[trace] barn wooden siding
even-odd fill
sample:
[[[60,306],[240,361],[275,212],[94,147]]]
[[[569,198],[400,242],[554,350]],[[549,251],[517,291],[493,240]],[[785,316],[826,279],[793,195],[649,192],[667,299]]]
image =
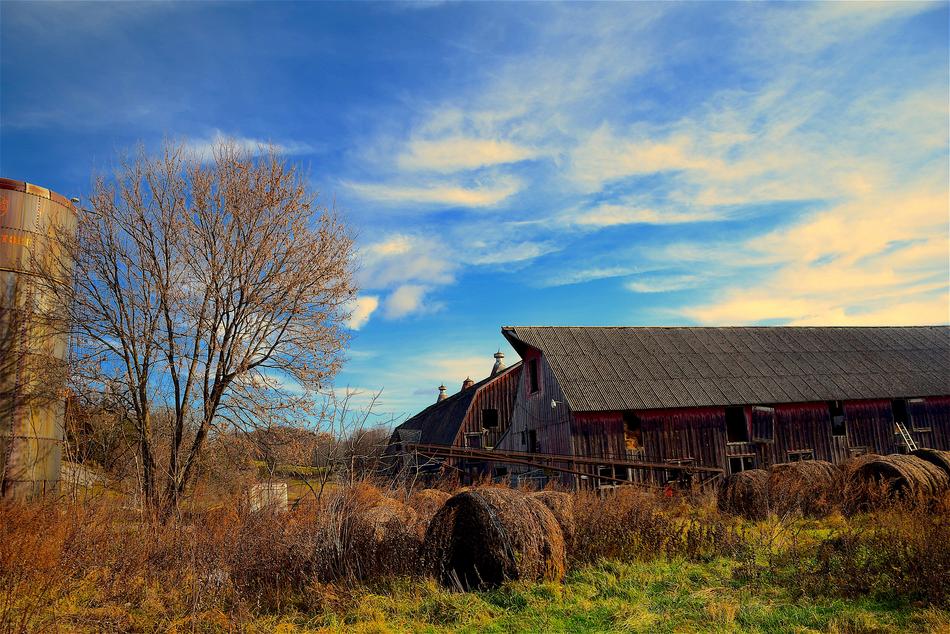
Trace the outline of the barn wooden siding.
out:
[[[520,366],[480,388],[471,403],[453,444],[464,448],[466,441],[466,434],[484,432],[482,437],[483,447],[495,447],[508,428],[512,420],[521,372]],[[496,409],[498,413],[498,428],[485,430],[482,425],[483,409]]]
[[[575,413],[573,417],[572,437],[576,455],[661,462],[686,462],[702,466],[718,467],[730,471],[729,457],[752,457],[757,468],[788,461],[809,451],[814,459],[840,463],[857,454],[868,452],[886,454],[898,451],[890,399],[844,402],[845,435],[834,436],[827,402],[777,405],[774,409],[747,406],[746,411],[750,426],[750,442],[727,442],[724,408],[692,408],[636,411],[641,421],[643,451],[641,455],[628,454],[623,436],[625,425],[622,412]],[[930,398],[907,404],[913,423],[915,439],[921,447],[945,449],[950,425],[950,398]],[[651,479],[651,473],[633,474],[633,480]]]
[[[563,394],[546,359],[535,350],[528,350],[522,356],[522,364],[512,418],[508,429],[497,445],[498,450],[527,451],[528,447],[526,440],[527,432],[533,431],[537,434],[538,453],[569,455],[575,454],[571,434],[571,414]],[[532,359],[537,359],[539,366],[539,390],[532,394],[529,390],[530,364]],[[522,473],[528,471],[529,467],[516,467],[512,464],[509,468],[510,473]],[[574,480],[569,474],[563,474],[557,477],[566,483]],[[551,407],[551,400],[557,401],[556,407]],[[570,467],[566,464],[557,466]]]
[[[932,397],[916,402],[912,401],[908,403],[908,411],[912,421],[908,427],[911,432],[912,436],[919,446],[950,451],[950,397]]]
[[[844,409],[849,447],[859,452],[863,451],[882,454],[896,453],[898,449],[896,439],[894,419],[891,407],[891,400],[880,400],[849,402],[844,403]]]

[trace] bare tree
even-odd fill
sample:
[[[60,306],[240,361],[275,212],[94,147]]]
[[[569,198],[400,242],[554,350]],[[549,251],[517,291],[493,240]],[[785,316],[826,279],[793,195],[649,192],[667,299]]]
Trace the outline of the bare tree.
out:
[[[336,373],[347,337],[344,325],[353,294],[352,237],[335,212],[317,204],[302,175],[271,148],[261,148],[259,156],[227,141],[216,145],[208,162],[189,155],[184,146],[168,143],[159,157],[148,157],[143,150],[123,162],[113,179],[97,179],[89,210],[82,210],[75,238],[62,231],[62,258],[46,269],[50,293],[57,294],[64,322],[71,325],[82,386],[115,396],[127,406],[137,435],[140,485],[146,507],[164,514],[175,508],[190,483],[209,434],[225,429],[246,430],[313,416],[316,391]],[[171,411],[168,437],[156,443],[155,414]],[[71,262],[75,264],[72,286],[51,283],[65,275]],[[154,455],[159,446],[167,448],[167,462]]]

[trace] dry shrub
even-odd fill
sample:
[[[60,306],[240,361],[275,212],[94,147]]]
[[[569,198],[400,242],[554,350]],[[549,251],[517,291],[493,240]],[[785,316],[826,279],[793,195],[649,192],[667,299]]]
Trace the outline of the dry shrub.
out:
[[[850,468],[845,491],[845,510],[852,513],[879,507],[896,499],[909,498],[924,500],[938,496],[950,488],[950,475],[938,466],[914,456],[895,454],[868,459],[858,466]]]
[[[563,535],[566,549],[569,554],[572,550],[575,530],[574,495],[562,492],[546,490],[530,494],[531,497],[539,501],[549,509],[560,527]]]
[[[384,495],[380,489],[367,482],[359,482],[353,485],[336,489],[324,499],[317,509],[313,555],[315,578],[324,583],[342,580],[364,580],[412,573],[417,568],[418,550],[421,540],[415,529],[416,515],[411,508]]]
[[[440,582],[447,586],[462,589],[496,586],[507,580],[560,580],[565,572],[565,554],[563,536],[555,518],[542,503],[516,490],[497,488],[480,488],[460,493],[449,499],[432,519],[423,544],[423,558]]]
[[[25,505],[5,503],[0,506],[0,631],[25,631],[41,629],[75,629],[77,606],[60,604],[74,595],[87,596],[89,604],[106,606],[145,605],[160,618],[170,619],[224,606],[231,608],[236,597],[227,574],[230,549],[234,543],[238,525],[234,514],[206,514],[187,523],[172,520],[164,524],[152,524],[108,500],[90,500],[74,505],[65,500],[51,500],[37,504]],[[99,625],[106,630],[140,629],[133,614],[124,608],[103,609]]]
[[[312,554],[316,548],[315,541],[318,537],[316,517],[311,509],[300,509],[290,512],[281,512],[274,509],[266,509],[258,512],[246,513],[241,519],[228,565],[229,578],[243,597],[258,606],[273,610],[279,609],[290,591],[308,582],[314,573],[314,563]]]
[[[842,486],[841,470],[830,462],[811,460],[798,462],[777,464],[769,468],[768,499],[770,510],[780,515],[797,514],[814,517],[822,517],[831,513],[840,501]]]
[[[575,524],[572,558],[575,564],[585,564],[607,559],[632,560],[647,560],[662,556],[683,557],[696,561],[704,561],[734,552],[741,539],[734,522],[728,521],[717,513],[671,500],[652,492],[632,487],[622,487],[608,492],[577,492],[574,509],[575,517],[583,519]]]
[[[720,486],[717,500],[720,511],[753,520],[762,520],[768,515],[768,502],[769,472],[761,469],[754,469],[733,474],[723,480]]]

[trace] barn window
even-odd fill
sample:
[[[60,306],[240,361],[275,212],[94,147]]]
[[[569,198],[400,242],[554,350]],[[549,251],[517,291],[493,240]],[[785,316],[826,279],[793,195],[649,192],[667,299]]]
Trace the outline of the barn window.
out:
[[[625,413],[623,417],[624,421],[624,437],[627,452],[637,452],[641,451],[643,447],[642,430],[642,421],[638,415],[631,413]]]
[[[498,409],[492,408],[484,408],[482,411],[482,427],[485,429],[494,429],[498,427],[499,422]]]
[[[792,451],[788,452],[788,462],[796,462],[810,460],[814,460],[814,454],[812,450],[802,450],[798,451]]]
[[[538,359],[534,358],[529,361],[529,390],[531,394],[539,391],[539,374]]]
[[[736,473],[747,470],[755,469],[755,455],[743,455],[741,456],[733,456],[729,458],[729,465],[730,473]]]
[[[775,436],[775,412],[774,408],[766,407],[754,407],[752,411],[752,438],[753,442],[774,442]]]
[[[843,404],[839,401],[829,401],[828,404],[829,412],[831,419],[831,428],[832,436],[845,436],[846,432],[845,413],[844,414]]]
[[[907,424],[908,420],[908,414],[907,401],[904,399],[893,399],[891,402],[891,406],[893,417],[895,422]]]
[[[476,449],[482,448],[482,433],[466,433],[465,435],[466,447]]]
[[[725,411],[727,442],[732,443],[740,443],[749,442],[749,432],[744,407],[727,407]]]
[[[531,453],[535,453],[539,451],[539,448],[537,438],[537,434],[536,430],[529,430],[527,433],[527,444],[528,446],[527,451]]]

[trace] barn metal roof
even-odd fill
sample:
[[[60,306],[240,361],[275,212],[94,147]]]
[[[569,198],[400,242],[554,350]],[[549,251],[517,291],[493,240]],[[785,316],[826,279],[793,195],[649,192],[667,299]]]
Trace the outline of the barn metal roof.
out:
[[[434,403],[395,428],[392,440],[415,443],[452,445],[456,437],[471,403],[479,389],[492,381],[520,368],[520,361],[502,370],[496,374],[488,377],[469,387]]]
[[[503,327],[503,334],[521,355],[528,346],[543,352],[573,412],[738,405],[762,405],[782,403],[950,395],[950,326],[902,327],[520,327]]]

